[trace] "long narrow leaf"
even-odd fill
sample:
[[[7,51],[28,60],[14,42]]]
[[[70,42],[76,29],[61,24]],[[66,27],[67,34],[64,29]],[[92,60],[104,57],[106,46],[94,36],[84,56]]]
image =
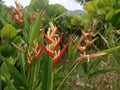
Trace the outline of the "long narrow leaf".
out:
[[[52,62],[53,64],[52,58],[47,55],[45,55],[43,65],[43,69],[42,82],[42,89],[40,90],[52,90],[53,74],[52,71]]]
[[[2,90],[2,81],[0,77],[0,90]],[[1,78],[1,74],[0,76]],[[0,73],[1,73],[1,72],[0,71]]]
[[[109,54],[117,51],[120,50],[120,46],[116,46],[118,47],[115,47],[101,51],[100,53],[104,53]]]
[[[31,70],[30,75],[31,75],[30,78],[29,83],[28,81],[29,85],[29,90],[36,90],[37,86],[39,83],[38,83],[40,80],[39,75],[40,77],[40,64],[41,60],[40,59],[36,62],[35,58],[32,64],[32,66],[30,70]]]
[[[42,22],[41,18],[42,20],[42,10],[39,14],[37,19],[34,25],[30,34],[29,44],[31,45],[36,38],[38,37],[40,30],[41,20]]]
[[[8,87],[8,90],[17,90],[12,82],[7,75],[5,75],[7,87]]]
[[[5,63],[8,69],[8,71],[11,77],[14,81],[16,85],[26,88],[27,86],[25,79],[23,77],[16,68],[12,65],[6,60],[4,60]]]
[[[112,71],[115,71],[119,69],[103,69],[101,70],[100,70],[93,72],[89,74],[89,78],[96,76],[100,74]]]
[[[25,58],[23,53],[21,51],[18,55],[18,56],[20,63],[20,69],[23,77],[26,78],[25,71]]]

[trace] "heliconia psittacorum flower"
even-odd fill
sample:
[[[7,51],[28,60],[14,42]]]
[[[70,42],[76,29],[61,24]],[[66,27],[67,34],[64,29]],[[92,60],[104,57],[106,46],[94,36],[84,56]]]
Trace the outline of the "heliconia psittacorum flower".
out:
[[[86,49],[91,45],[97,40],[97,38],[90,40],[89,39],[90,34],[88,33],[86,33],[82,30],[81,29],[82,36],[81,36],[84,43],[85,44],[81,46],[78,42],[77,44],[74,40],[74,44],[79,51],[81,52],[80,56],[81,57],[76,60],[82,61],[91,59],[100,57],[101,56],[107,54],[105,53],[97,53],[91,54],[87,54]]]
[[[57,33],[58,32],[58,28],[51,23],[50,22],[50,27],[47,32],[46,35],[44,32],[44,36],[47,42],[47,43],[46,47],[44,44],[43,47],[43,48],[46,52],[53,60],[53,65],[56,65],[59,61],[62,56],[67,48],[69,44],[72,40],[72,36],[61,50],[57,48],[60,46],[60,42],[61,42],[63,38],[63,33],[60,37]]]
[[[57,33],[58,32],[58,28],[51,23],[50,22],[50,27],[45,35],[45,33],[43,33],[46,41],[47,43],[46,45],[42,44],[39,42],[35,40],[33,45],[32,47],[32,51],[30,52],[28,52],[27,57],[27,63],[29,66],[33,63],[32,62],[35,55],[36,59],[37,62],[43,50],[52,58],[53,62],[53,66],[55,66],[59,61],[63,55],[67,48],[70,42],[72,41],[73,37],[70,37],[70,38],[67,43],[66,43],[62,49],[59,48],[61,42],[63,38],[63,34],[62,33],[60,37]]]
[[[20,10],[22,7],[21,3],[20,5],[16,0],[14,0],[16,7],[17,8],[13,8],[15,12],[15,15],[9,11],[8,12],[8,13],[14,20],[16,22],[20,25],[22,24],[24,15],[24,12]]]

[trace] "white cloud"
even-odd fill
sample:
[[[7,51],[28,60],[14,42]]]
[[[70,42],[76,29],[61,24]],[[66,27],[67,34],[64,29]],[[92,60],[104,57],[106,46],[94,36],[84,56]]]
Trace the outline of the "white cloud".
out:
[[[7,6],[15,6],[14,0],[3,0]],[[28,5],[29,5],[30,1],[31,0],[16,0],[21,3],[20,4],[24,5],[22,6],[24,7]]]
[[[73,0],[49,0],[49,4],[55,4],[55,3],[63,5],[66,9],[71,10],[75,10],[82,9],[82,6],[78,3]],[[6,2],[4,3],[8,6],[15,6],[14,1],[15,0],[2,0]],[[24,8],[27,4],[28,6],[31,0],[18,0],[23,6]]]
[[[63,5],[66,9],[71,10],[75,10],[82,9],[82,6],[78,3],[73,0],[49,0],[49,3],[52,4],[58,3]]]

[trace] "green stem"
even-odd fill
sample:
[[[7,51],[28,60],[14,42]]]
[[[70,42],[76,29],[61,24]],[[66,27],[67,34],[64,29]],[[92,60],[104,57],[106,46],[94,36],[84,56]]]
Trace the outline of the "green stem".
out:
[[[2,81],[0,77],[0,90],[2,90]]]

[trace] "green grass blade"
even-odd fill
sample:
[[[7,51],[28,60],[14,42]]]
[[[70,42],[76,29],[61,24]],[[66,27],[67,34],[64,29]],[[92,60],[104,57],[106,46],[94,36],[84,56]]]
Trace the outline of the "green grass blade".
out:
[[[105,73],[112,71],[116,71],[118,69],[100,69],[102,70],[98,70],[94,72],[88,74],[88,78],[94,77],[100,74]]]

